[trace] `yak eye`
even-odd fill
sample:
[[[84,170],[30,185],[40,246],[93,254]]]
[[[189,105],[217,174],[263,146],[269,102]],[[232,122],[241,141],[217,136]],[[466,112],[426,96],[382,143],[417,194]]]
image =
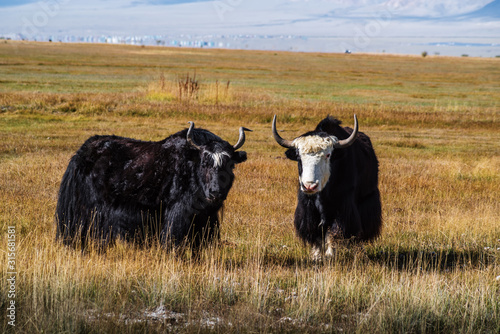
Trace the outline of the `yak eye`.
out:
[[[329,152],[327,155],[326,153],[326,159],[329,159],[331,155]]]

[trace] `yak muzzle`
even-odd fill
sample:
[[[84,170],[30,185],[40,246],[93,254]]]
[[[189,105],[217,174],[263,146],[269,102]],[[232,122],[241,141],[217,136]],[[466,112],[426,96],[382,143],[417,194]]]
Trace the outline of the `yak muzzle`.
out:
[[[315,181],[317,182],[311,183],[312,182],[301,183],[301,191],[307,194],[314,194],[318,192],[319,181]]]

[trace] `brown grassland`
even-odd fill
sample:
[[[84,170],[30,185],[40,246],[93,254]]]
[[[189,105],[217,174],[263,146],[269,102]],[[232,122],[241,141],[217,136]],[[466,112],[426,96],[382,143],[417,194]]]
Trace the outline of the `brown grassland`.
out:
[[[0,331],[24,333],[232,332],[465,333],[500,333],[500,59],[292,53],[21,42],[1,41],[0,46],[0,311]],[[239,125],[255,130],[247,135],[248,161],[236,167],[236,180],[226,202],[220,242],[203,251],[199,258],[167,251],[158,246],[143,248],[122,242],[102,253],[93,250],[83,253],[56,243],[54,214],[59,183],[71,156],[89,135],[113,134],[147,140],[159,140],[186,127],[189,120],[235,143]],[[310,261],[308,248],[299,241],[293,229],[293,214],[296,204],[297,164],[284,159],[284,150],[273,141],[269,122],[276,113],[285,138],[291,138],[314,128],[318,121],[331,113],[350,127],[356,112],[361,130],[371,137],[380,162],[380,189],[382,194],[384,227],[381,236],[373,242],[357,246],[338,244],[334,258],[320,263]],[[8,227],[15,226],[15,299],[9,296]],[[178,83],[194,76],[200,85],[189,92]],[[10,326],[7,307],[15,300],[15,327]]]

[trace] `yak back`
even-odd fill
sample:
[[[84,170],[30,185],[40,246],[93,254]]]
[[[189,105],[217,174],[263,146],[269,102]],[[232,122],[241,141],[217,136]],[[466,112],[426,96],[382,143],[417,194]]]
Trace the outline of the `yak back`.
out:
[[[339,120],[329,115],[318,124],[316,128],[313,132],[316,133],[323,133],[337,137],[340,140],[345,139],[349,137],[353,130],[352,128],[348,127],[341,127],[342,122]],[[358,131],[357,138],[353,145],[353,149],[363,151],[367,155],[376,160],[373,149],[371,141],[367,135],[360,131]],[[335,157],[335,153],[341,153],[337,149],[333,156]]]
[[[337,137],[339,139],[345,139],[349,136],[353,129],[346,127],[341,127],[342,122],[339,120],[329,115],[324,119],[316,126],[315,130],[303,134],[299,137],[313,136],[314,135],[322,137],[333,136]]]

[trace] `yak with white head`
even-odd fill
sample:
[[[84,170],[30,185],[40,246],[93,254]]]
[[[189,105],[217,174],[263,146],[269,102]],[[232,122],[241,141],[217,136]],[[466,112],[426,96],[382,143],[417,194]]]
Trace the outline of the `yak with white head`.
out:
[[[299,165],[299,182],[301,191],[307,194],[313,194],[322,191],[328,182],[331,174],[330,161],[332,154],[335,149],[340,149],[348,147],[355,142],[358,131],[357,119],[354,115],[355,123],[355,127],[348,139],[340,140],[335,136],[321,132],[310,132],[298,137],[291,142],[285,140],[280,137],[276,130],[276,115],[273,121],[273,132],[275,139],[280,145],[290,149],[296,149],[288,154],[292,160],[297,160]]]
[[[313,246],[313,259],[321,258],[326,243],[326,255],[333,255],[333,238],[360,240],[371,240],[379,235],[381,227],[381,205],[378,187],[378,162],[369,137],[358,131],[358,119],[354,114],[354,129],[340,126],[341,122],[329,116],[320,122],[314,131],[308,132],[292,140],[285,140],[277,133],[275,114],[272,125],[273,136],[277,143],[288,149],[285,153],[288,159],[298,162],[299,183],[298,202],[295,214],[295,227],[300,238]]]

